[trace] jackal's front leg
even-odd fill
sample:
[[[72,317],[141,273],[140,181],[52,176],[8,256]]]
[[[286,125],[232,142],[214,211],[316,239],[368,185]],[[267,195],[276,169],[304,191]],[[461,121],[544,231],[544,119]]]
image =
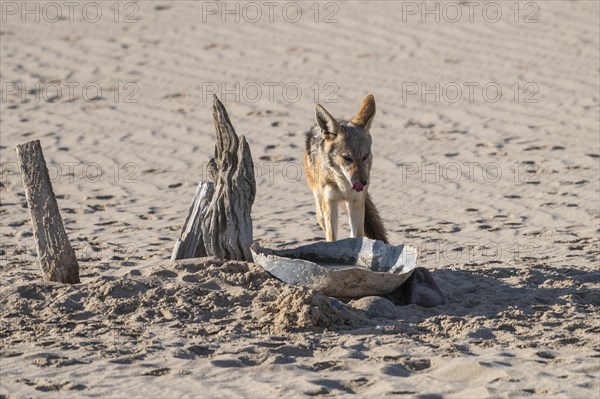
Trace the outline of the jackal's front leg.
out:
[[[323,218],[324,223],[325,227],[326,239],[328,241],[334,241],[337,239],[338,219],[338,202],[325,199],[322,204]]]
[[[365,202],[364,198],[361,198],[350,201],[346,201],[346,206],[348,211],[349,221],[351,231],[350,236],[351,238],[364,237],[365,206]]]
[[[317,220],[319,224],[323,231],[324,232],[326,232],[326,228],[324,223],[322,205],[323,201],[323,197],[322,196],[319,192],[315,191],[312,193],[314,194],[315,202],[316,214]]]

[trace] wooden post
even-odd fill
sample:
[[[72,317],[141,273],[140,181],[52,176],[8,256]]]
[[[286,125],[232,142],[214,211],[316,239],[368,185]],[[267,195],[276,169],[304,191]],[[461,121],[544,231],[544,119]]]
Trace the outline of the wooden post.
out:
[[[38,255],[39,264],[43,274],[44,280],[65,283],[79,283],[79,266],[73,249],[68,239],[58,207],[39,140],[35,140],[16,146],[17,155],[30,214]]]
[[[249,147],[244,136],[238,137],[230,121],[226,110],[221,102],[214,95],[213,108],[213,118],[217,137],[214,158],[210,159],[209,172],[215,186],[204,186],[200,183],[180,237],[175,246],[172,256],[173,260],[189,257],[206,255],[224,259],[243,260],[252,261],[252,256],[249,248],[252,243],[252,228],[251,209],[255,198],[256,188],[253,163]],[[197,234],[199,225],[201,234]],[[204,246],[205,252],[201,251]]]

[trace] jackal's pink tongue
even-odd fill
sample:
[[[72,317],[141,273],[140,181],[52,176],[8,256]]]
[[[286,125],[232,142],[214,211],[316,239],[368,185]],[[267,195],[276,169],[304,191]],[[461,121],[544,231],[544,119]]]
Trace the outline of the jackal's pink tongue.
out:
[[[355,191],[359,192],[363,191],[364,186],[359,182],[355,182],[352,187]]]

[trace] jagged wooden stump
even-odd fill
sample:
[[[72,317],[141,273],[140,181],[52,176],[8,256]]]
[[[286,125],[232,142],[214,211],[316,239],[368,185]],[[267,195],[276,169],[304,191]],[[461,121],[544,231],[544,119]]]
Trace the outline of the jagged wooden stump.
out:
[[[190,254],[215,256],[216,258],[252,261],[252,256],[249,248],[252,243],[252,228],[251,209],[256,195],[256,186],[252,156],[247,142],[244,136],[238,137],[230,121],[226,110],[221,102],[214,95],[213,108],[213,117],[216,133],[215,157],[210,160],[210,175],[214,183],[214,192],[207,189],[203,192],[199,186],[182,231],[182,235],[173,252],[172,259],[186,259]],[[185,245],[178,244],[186,241]]]
[[[55,197],[39,140],[35,140],[16,146],[17,155],[30,214],[38,255],[39,264],[43,274],[44,280],[65,283],[79,283],[79,267],[75,253],[68,239]]]

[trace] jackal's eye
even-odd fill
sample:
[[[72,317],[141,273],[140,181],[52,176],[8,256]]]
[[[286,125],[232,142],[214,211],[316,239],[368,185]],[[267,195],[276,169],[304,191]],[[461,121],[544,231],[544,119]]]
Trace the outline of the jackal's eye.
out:
[[[349,156],[346,155],[342,156],[345,161],[349,163],[352,163],[353,161],[353,159]]]
[[[367,160],[370,154],[368,153],[365,155],[364,155],[362,159],[365,160]]]

